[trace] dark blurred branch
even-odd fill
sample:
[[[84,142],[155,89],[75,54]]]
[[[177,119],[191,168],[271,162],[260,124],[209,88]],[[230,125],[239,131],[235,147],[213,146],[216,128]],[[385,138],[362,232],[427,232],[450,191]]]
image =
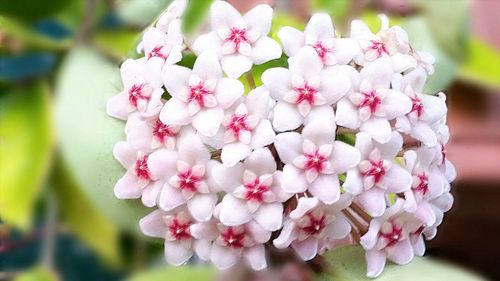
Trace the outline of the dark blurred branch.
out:
[[[81,25],[77,33],[75,41],[78,43],[84,42],[88,40],[92,30],[94,26],[94,16],[97,6],[99,0],[87,0],[86,3],[85,12],[83,20]]]
[[[45,221],[45,228],[43,234],[42,247],[41,258],[41,262],[42,266],[49,270],[53,269],[54,263],[55,243],[57,232],[58,208],[57,203],[52,193],[48,193],[46,201],[47,201],[47,207]]]

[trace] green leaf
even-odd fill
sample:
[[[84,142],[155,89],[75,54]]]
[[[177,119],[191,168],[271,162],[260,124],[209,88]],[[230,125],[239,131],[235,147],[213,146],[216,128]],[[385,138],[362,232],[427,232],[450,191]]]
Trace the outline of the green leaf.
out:
[[[206,267],[185,266],[176,268],[172,267],[166,267],[153,270],[141,273],[131,277],[128,281],[163,281],[167,280],[184,281],[211,281],[215,279],[216,275],[216,271],[212,268]]]
[[[121,260],[119,245],[119,233],[113,221],[104,216],[96,209],[94,205],[82,191],[80,187],[76,185],[73,177],[59,158],[54,169],[53,184],[63,222],[75,236],[79,238],[108,262],[114,265],[120,264]]]
[[[141,36],[137,31],[125,29],[119,30],[103,30],[96,33],[93,40],[95,44],[98,48],[119,61],[123,60],[126,57],[137,57],[138,55],[135,48]]]
[[[57,13],[66,7],[71,1],[65,0],[46,0],[42,1],[24,0],[0,0],[0,14],[11,16],[24,20],[30,20],[28,21],[44,19],[53,15]]]
[[[441,0],[437,1],[419,0],[412,0],[417,7],[421,9],[421,14],[424,18],[429,26],[430,33],[443,51],[452,58],[457,61],[461,61],[466,53],[467,44],[469,36],[469,19],[470,1],[466,0]]]
[[[31,223],[33,205],[38,196],[47,173],[52,157],[52,150],[54,141],[49,93],[45,84],[39,83],[32,86],[11,90],[0,95],[0,208],[0,216],[4,222],[26,231]]]
[[[108,117],[105,111],[107,99],[116,94],[122,89],[118,67],[108,61],[92,49],[82,46],[72,50],[64,60],[57,78],[56,98],[56,124],[59,134],[62,156],[63,160],[69,171],[74,177],[76,183],[95,206],[99,210],[118,225],[128,230],[138,232],[138,220],[149,211],[136,200],[118,200],[114,195],[113,189],[116,182],[126,172],[113,157],[112,150],[115,143],[125,139],[124,130],[124,122]]]
[[[459,77],[464,80],[484,86],[500,89],[500,51],[492,46],[476,38],[475,38],[470,41],[469,50],[469,55],[466,61],[460,66]]]
[[[124,21],[129,24],[132,25],[143,27],[148,25],[158,17],[161,13],[168,5],[172,1],[168,0],[123,0],[118,3],[117,12],[118,16]]]
[[[271,28],[270,37],[279,42],[281,42],[278,37],[277,34],[282,27],[288,26],[293,27],[299,30],[303,30],[305,27],[305,22],[304,22],[298,18],[293,16],[289,14],[277,12],[275,11]]]
[[[67,49],[70,45],[70,39],[60,40],[56,40],[52,38],[39,33],[29,28],[25,24],[14,19],[0,16],[0,33],[4,33],[6,36],[14,39],[26,46],[30,47],[32,49],[43,50],[58,51]],[[0,51],[5,47],[0,44]]]
[[[189,0],[182,20],[182,26],[183,32],[189,34],[195,31],[198,26],[203,22],[207,15],[213,0]]]
[[[429,76],[424,89],[425,93],[433,94],[443,90],[451,83],[457,74],[458,66],[456,62],[436,44],[431,34],[431,28],[423,17],[414,17],[404,22],[402,26],[408,33],[411,44],[416,50],[429,52],[436,58],[434,75]]]
[[[31,269],[20,274],[13,280],[15,281],[56,281],[58,280],[57,276],[53,273],[41,267],[38,267]]]
[[[426,257],[415,257],[411,263],[404,266],[398,265],[388,262],[385,267],[384,272],[375,280],[379,281],[429,281],[442,280],[465,281],[484,281],[486,280],[472,273],[439,260]],[[359,246],[345,246],[329,252],[324,256],[326,260],[327,267],[331,272],[318,276],[314,281],[367,281],[374,280],[366,277],[366,264],[363,249]]]

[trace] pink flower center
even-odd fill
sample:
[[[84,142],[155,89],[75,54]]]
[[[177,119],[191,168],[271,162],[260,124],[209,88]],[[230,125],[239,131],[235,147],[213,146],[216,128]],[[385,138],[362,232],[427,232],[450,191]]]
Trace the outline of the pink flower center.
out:
[[[296,104],[299,104],[303,102],[306,102],[311,105],[314,105],[316,99],[316,95],[318,91],[313,87],[311,87],[307,82],[302,86],[298,87],[294,87],[293,89],[298,95],[297,94]]]
[[[429,190],[428,183],[428,177],[426,173],[422,173],[418,175],[417,176],[419,180],[419,184],[416,186],[411,188],[416,192],[421,192],[424,196],[428,191]]]
[[[316,149],[314,153],[305,153],[304,155],[306,158],[306,162],[304,168],[307,170],[314,170],[319,173],[323,170],[326,160],[327,162],[327,157],[324,156],[320,154],[318,149]]]
[[[148,59],[152,58],[153,57],[158,57],[164,59],[165,59],[169,56],[162,52],[163,46],[155,46],[152,51],[148,54]]]
[[[418,117],[421,117],[423,113],[423,109],[424,107],[422,102],[421,99],[415,96],[416,97],[411,97],[412,105],[411,113],[412,112],[416,112]]]
[[[246,29],[241,29],[234,27],[230,29],[230,34],[226,37],[225,41],[228,42],[232,42],[234,45],[235,51],[239,51],[239,50],[241,43],[249,43],[249,42]]]
[[[181,241],[189,239],[192,237],[189,231],[190,226],[191,222],[182,223],[176,218],[172,220],[172,221],[168,226],[168,230],[172,237],[174,237],[176,241]]]
[[[360,108],[364,107],[368,107],[369,108],[371,113],[374,113],[382,102],[382,100],[375,90],[371,91],[362,93],[363,97],[363,99],[358,106]]]
[[[376,183],[380,182],[385,175],[386,173],[385,169],[383,165],[383,160],[371,160],[369,161],[371,165],[371,166],[369,170],[362,174],[365,176],[373,176],[374,178],[374,182]]]
[[[142,99],[148,101],[149,99],[150,98],[143,93],[144,88],[144,84],[138,84],[140,85],[134,84],[128,91],[129,97],[129,101],[133,106],[137,108],[138,101]]]
[[[205,106],[204,97],[213,93],[204,87],[203,83],[200,83],[194,86],[190,86],[188,92],[188,103],[192,102],[196,102],[200,107],[204,107]]]
[[[197,187],[199,183],[202,179],[198,176],[193,174],[193,170],[191,168],[186,171],[178,174],[179,182],[179,187],[181,190],[185,190],[193,192],[197,192]]]
[[[221,234],[222,239],[227,247],[235,249],[240,249],[244,247],[245,232],[237,232],[233,227],[229,227],[225,230]]]
[[[425,228],[425,227],[426,226],[422,225],[414,232],[412,233],[416,235],[421,235],[423,232]]]
[[[321,216],[317,218],[311,213],[306,214],[309,220],[308,224],[304,227],[300,228],[307,234],[311,236],[319,234],[326,226],[326,219],[324,215]]]
[[[264,184],[260,182],[259,178],[256,178],[253,182],[245,184],[244,187],[246,188],[245,197],[247,200],[252,201],[250,200],[256,201],[262,203],[264,200],[264,193],[270,190],[269,186],[265,185]]]
[[[370,40],[371,44],[369,47],[369,49],[375,50],[377,53],[378,57],[379,57],[384,53],[388,54],[388,51],[384,43],[379,41],[374,40]]]
[[[150,173],[147,162],[148,158],[148,155],[146,155],[136,161],[135,171],[137,176],[141,179],[144,180],[150,180]]]
[[[315,50],[322,61],[325,62],[326,60],[326,56],[330,49],[324,45],[321,41],[318,41],[312,46]]]
[[[242,131],[252,131],[247,122],[247,119],[248,115],[246,114],[241,115],[235,114],[233,114],[229,123],[226,127],[226,130],[230,131],[237,139]]]
[[[402,228],[393,223],[390,223],[392,227],[391,227],[390,231],[385,231],[381,230],[380,233],[380,237],[385,240],[386,244],[386,247],[390,247],[395,245],[398,241],[399,242],[402,237]]]
[[[169,126],[163,123],[158,119],[155,123],[153,127],[153,135],[156,139],[162,143],[168,138],[175,137],[176,135]]]

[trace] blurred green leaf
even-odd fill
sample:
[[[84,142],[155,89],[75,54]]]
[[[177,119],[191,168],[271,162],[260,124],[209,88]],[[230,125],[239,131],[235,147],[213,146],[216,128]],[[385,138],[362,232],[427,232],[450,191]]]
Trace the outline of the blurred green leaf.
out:
[[[430,33],[435,39],[435,41],[444,52],[456,61],[462,61],[466,52],[467,44],[469,36],[469,22],[470,0],[441,0],[437,1],[421,0],[412,0],[421,10],[421,15],[424,17],[428,24]]]
[[[37,32],[29,27],[25,24],[21,22],[14,19],[0,16],[0,33],[2,33],[9,38],[12,38],[20,43],[33,49],[48,50],[54,51],[67,49],[71,43],[69,39],[61,40],[57,40]],[[3,44],[0,44],[0,51],[4,48]]]
[[[168,5],[172,0],[122,0],[117,2],[117,12],[119,17],[128,24],[137,26],[144,27],[150,24],[155,20]]]
[[[272,24],[271,31],[269,36],[278,41],[279,42],[281,42],[278,37],[277,34],[282,27],[286,26],[290,26],[295,28],[299,30],[303,30],[305,27],[305,22],[304,22],[298,18],[286,13],[284,13],[276,12],[275,10]]]
[[[24,0],[0,0],[0,14],[5,15],[12,16],[24,20],[30,20],[28,21],[43,19],[53,15],[57,13],[66,7],[72,1],[68,0],[46,0],[42,1]]]
[[[496,49],[492,46],[474,37],[470,42],[469,49],[469,55],[464,63],[460,66],[459,77],[467,81],[484,86],[500,89],[500,50]]]
[[[486,280],[472,273],[441,261],[430,258],[415,257],[411,263],[405,266],[397,265],[388,262],[381,276],[376,279],[378,281],[431,281],[442,280],[465,281],[484,281]],[[366,266],[364,254],[364,250],[359,246],[345,246],[329,252],[324,255],[328,268],[331,269],[331,273],[318,276],[314,281],[367,281],[374,280],[365,276],[366,272]]]
[[[436,59],[435,66],[435,71],[433,75],[429,76],[424,91],[429,94],[436,93],[445,89],[454,79],[457,73],[458,67],[456,62],[436,44],[431,34],[431,28],[423,17],[414,17],[404,22],[402,26],[408,33],[411,44],[416,50],[430,52]]]
[[[349,4],[353,3],[351,2],[353,1],[345,0],[313,0],[312,3],[315,10],[323,11],[328,13],[331,15],[334,22],[339,22],[345,17],[347,13],[349,8]]]
[[[125,139],[123,122],[107,116],[105,109],[107,100],[113,95],[117,94],[122,88],[120,80],[118,67],[104,58],[91,48],[82,46],[72,50],[64,60],[57,78],[56,98],[56,124],[59,135],[63,160],[67,165],[69,172],[74,176],[75,182],[98,209],[118,225],[131,231],[138,232],[138,220],[148,212],[137,200],[118,200],[114,195],[113,189],[116,182],[125,172],[118,162],[113,157],[112,150],[115,143]]]
[[[53,273],[41,267],[37,267],[30,270],[24,272],[18,275],[14,280],[15,281],[57,281],[59,278]]]
[[[54,141],[49,93],[45,84],[39,83],[32,86],[28,86],[3,93],[0,98],[0,218],[6,223],[24,230],[28,229],[31,223],[34,203],[38,196],[52,159],[52,150]]]
[[[107,261],[113,265],[118,265],[121,261],[119,246],[119,233],[113,221],[104,216],[96,209],[94,205],[82,191],[80,187],[76,185],[73,177],[67,169],[61,159],[58,159],[54,168],[53,184],[63,222],[70,230],[74,235],[80,239]]]
[[[163,281],[167,280],[178,281],[211,281],[215,279],[216,275],[216,271],[212,268],[199,266],[186,266],[182,267],[165,267],[141,273],[131,277],[128,281]]]
[[[105,30],[97,32],[94,37],[94,42],[97,47],[102,50],[107,54],[115,58],[120,61],[127,57],[137,57],[138,55],[135,49],[137,44],[140,39],[141,35],[140,33],[134,30],[129,30],[125,29],[119,30],[115,30]]]
[[[205,19],[207,15],[213,0],[189,0],[182,20],[182,28],[184,32],[188,34],[194,32],[198,26],[200,26]]]

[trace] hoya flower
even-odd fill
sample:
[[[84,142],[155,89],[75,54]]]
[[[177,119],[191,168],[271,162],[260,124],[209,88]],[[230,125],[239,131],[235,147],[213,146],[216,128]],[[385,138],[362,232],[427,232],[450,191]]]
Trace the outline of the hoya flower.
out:
[[[132,112],[139,112],[141,116],[147,118],[157,115],[160,111],[163,105],[161,98],[163,92],[161,79],[160,75],[162,64],[157,61],[148,61],[147,58],[141,58],[136,60],[128,59],[122,64],[120,69],[122,82],[124,87],[123,91],[109,99],[107,105],[107,114],[118,119],[126,120]]]
[[[321,61],[325,65],[348,64],[360,50],[358,43],[350,38],[336,38],[335,30],[330,16],[325,13],[317,13],[311,17],[303,32],[288,26],[281,28],[278,35],[283,45],[284,51],[289,57],[295,56],[303,46],[309,46],[313,47]]]
[[[216,220],[211,221],[216,224],[218,232],[212,242],[212,246],[209,256],[210,261],[220,270],[226,270],[236,265],[244,258],[253,270],[264,270],[267,266],[264,243],[268,242],[271,237],[271,232],[266,230],[254,221],[235,226],[228,226],[221,223]],[[214,212],[214,218],[219,219],[220,204]],[[208,239],[200,235],[199,239]]]
[[[441,171],[445,176],[449,183],[450,182],[454,181],[457,175],[455,168],[452,162],[448,159],[447,154],[446,146],[449,141],[450,136],[448,127],[445,122],[446,122],[446,116],[436,124],[437,138],[437,145],[431,148],[432,149],[436,150],[435,156],[434,163]]]
[[[253,64],[261,64],[280,57],[282,53],[281,48],[277,42],[267,36],[270,31],[273,13],[272,8],[268,5],[257,5],[243,16],[232,6],[228,3],[224,1],[216,1],[211,7],[210,13],[211,27],[212,31],[199,37],[193,44],[192,49],[199,54],[207,50],[216,51],[221,59],[222,68],[229,77],[238,78],[244,73],[250,70]]]
[[[167,125],[162,122],[161,121],[158,116],[153,117],[149,119],[142,119],[139,114],[132,114],[125,125],[125,130],[127,137],[127,142],[132,146],[145,151],[150,151],[162,147],[172,150],[175,148],[176,140],[182,127],[173,125]],[[190,131],[189,126],[183,130],[186,131]]]
[[[183,137],[179,144],[177,152],[164,149],[157,150],[150,155],[149,160],[150,169],[155,173],[160,174],[165,181],[159,199],[159,206],[164,210],[169,211],[185,204],[194,219],[201,222],[210,220],[212,216],[213,210],[217,202],[217,197],[216,192],[218,191],[210,176],[211,170],[216,161],[210,160],[211,156],[209,152],[196,135],[191,134]]]
[[[169,32],[170,24],[180,18],[183,14],[186,8],[188,0],[174,0],[163,13],[158,20],[156,24],[156,28],[162,32],[164,33]]]
[[[183,265],[193,256],[193,247],[196,242],[192,235],[191,236],[190,228],[195,222],[187,210],[180,208],[170,212],[166,212],[158,209],[152,212],[140,220],[139,225],[142,232],[146,235],[152,237],[165,239],[165,256],[168,263],[175,266]]]
[[[170,23],[167,33],[162,32],[160,29],[153,27],[148,28],[144,34],[141,45],[145,55],[148,60],[157,60],[167,65],[171,65],[179,62],[182,58],[182,50],[184,49],[183,42],[183,36],[181,32],[181,21],[177,19]]]
[[[327,112],[324,117],[327,121],[332,122],[333,116],[333,111],[331,106],[344,96],[347,93],[351,86],[349,78],[338,72],[336,76],[329,70],[323,70],[323,66],[321,61],[313,47],[305,46],[295,56],[289,59],[289,69],[283,68],[272,68],[265,71],[262,76],[263,85],[270,91],[272,97],[278,101],[273,112],[273,126],[278,131],[294,130],[304,123],[312,119],[316,111],[320,111]]]
[[[338,175],[344,173],[359,164],[360,154],[357,149],[347,144],[340,141],[335,141],[335,132],[334,127],[325,124],[321,121],[315,121],[305,126],[301,134],[294,132],[288,132],[277,135],[275,142],[276,149],[281,160],[285,165],[283,169],[283,182],[282,186],[284,190],[289,193],[302,193],[308,191],[315,197],[326,204],[332,204],[339,200],[340,196],[340,187]]]
[[[214,136],[218,131],[224,117],[224,110],[232,106],[234,102],[242,96],[244,91],[244,87],[242,83],[237,80],[229,78],[224,78],[220,66],[217,56],[214,52],[206,51],[197,58],[192,70],[182,66],[175,65],[169,66],[165,66],[162,71],[162,77],[166,88],[172,98],[166,102],[160,114],[160,119],[163,123],[171,125],[184,125],[191,124],[201,134],[208,137]]]
[[[405,192],[405,200],[406,198],[405,208],[410,211],[427,226],[432,226],[436,221],[435,211],[433,210],[432,201],[443,194],[446,190],[448,183],[446,179],[439,170],[431,166],[434,158],[435,150],[431,150],[426,148],[422,148],[415,151],[411,150],[405,152],[404,157],[407,171],[412,175],[412,184],[411,191]]]
[[[313,259],[327,242],[331,239],[342,239],[347,237],[351,230],[351,225],[341,211],[349,206],[351,202],[351,197],[345,193],[338,202],[332,205],[324,205],[316,198],[309,198],[303,197],[299,199],[296,209],[290,213],[278,238],[273,241],[274,246],[280,249],[288,248],[291,245],[299,257],[305,261]]]
[[[422,93],[425,80],[426,80],[424,70],[419,71],[415,70],[415,73],[406,75],[404,79],[398,74],[393,81],[393,86],[396,79],[403,80],[399,83],[402,83],[401,87],[405,87],[404,92],[411,100],[412,104],[412,107],[410,112],[403,116],[397,117],[396,122],[396,129],[401,132],[407,134],[416,139],[423,142],[427,146],[431,147],[437,145],[437,137],[434,129],[435,125],[434,124],[442,119],[446,115],[447,109],[445,102],[444,94],[440,93],[437,95],[426,95]]]
[[[403,140],[399,133],[393,131],[390,141],[384,144],[381,144],[375,141],[365,133],[361,132],[356,135],[356,142],[355,147],[361,152],[361,160],[358,165],[357,169],[352,169],[347,172],[346,180],[343,187],[348,192],[356,196],[355,201],[362,207],[373,217],[377,217],[382,215],[386,208],[386,199],[389,194],[406,192],[410,190],[412,182],[412,178],[409,172],[408,172],[395,161],[396,156],[402,148]]]
[[[260,87],[253,90],[238,104],[236,103],[231,109],[226,110],[224,119],[218,133],[213,137],[203,137],[205,143],[217,149],[221,149],[221,159],[224,164],[228,166],[232,166],[249,155],[252,150],[260,148],[270,144],[274,141],[275,133],[269,120],[269,114],[273,103],[269,96],[268,92],[264,87]]]
[[[355,60],[358,64],[366,66],[369,63],[381,57],[387,57],[391,60],[393,68],[397,73],[402,72],[411,68],[415,68],[417,64],[416,60],[410,52],[411,50],[407,33],[401,27],[397,26],[389,27],[389,19],[384,15],[380,15],[381,23],[381,29],[378,33],[373,34],[367,25],[363,22],[359,20],[352,21],[351,28],[351,38],[357,40],[362,50],[362,56],[358,56]]]
[[[212,174],[215,180],[223,190],[227,193],[219,206],[221,222],[229,226],[233,226],[243,224],[254,220],[258,223],[265,229],[269,231],[277,231],[282,225],[282,219],[283,207],[282,203],[289,199],[292,195],[284,192],[281,187],[282,172],[277,170],[276,161],[268,148],[261,148],[253,151],[250,155],[243,163],[239,163],[232,167],[228,167],[222,164],[215,166],[212,170]]]
[[[123,177],[119,179],[114,188],[115,196],[120,199],[136,199],[141,198],[144,205],[150,207],[152,207],[156,205],[159,193],[163,184],[157,174],[152,173],[150,166],[149,153],[135,149],[128,143],[123,141],[115,144],[113,151],[114,156],[127,171]]]
[[[385,266],[386,260],[388,259],[397,264],[403,265],[407,264],[413,259],[414,255],[413,248],[410,239],[410,233],[417,231],[419,227],[419,223],[414,220],[411,216],[406,215],[402,212],[403,208],[403,200],[399,199],[391,207],[386,210],[382,216],[373,219],[370,223],[369,230],[361,239],[360,243],[366,251],[365,257],[367,264],[367,277],[378,277],[382,272]]]
[[[373,62],[361,70],[361,83],[358,90],[354,90],[337,103],[336,120],[337,124],[352,129],[358,129],[363,132],[367,133],[377,141],[383,143],[389,141],[391,134],[391,126],[390,121],[398,117],[403,116],[411,111],[412,107],[412,101],[408,96],[398,91],[390,89],[390,83],[393,76],[393,72],[390,61],[384,57]]]

